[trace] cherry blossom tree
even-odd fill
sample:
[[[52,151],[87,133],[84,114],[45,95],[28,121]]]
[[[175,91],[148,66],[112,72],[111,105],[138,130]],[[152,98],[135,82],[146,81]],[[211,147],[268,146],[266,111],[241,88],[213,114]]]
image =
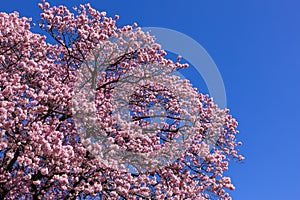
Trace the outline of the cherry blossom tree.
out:
[[[52,7],[46,1],[38,5],[42,9],[40,27],[46,35],[35,34],[31,30],[31,19],[19,17],[17,12],[9,14],[0,13],[0,193],[0,199],[194,199],[231,199],[227,191],[235,188],[231,182],[230,178],[223,175],[228,168],[229,159],[242,160],[237,147],[242,143],[235,140],[237,122],[229,113],[228,109],[222,110],[206,95],[200,94],[189,81],[178,78],[172,73],[189,66],[166,58],[166,53],[149,33],[144,33],[135,23],[131,26],[116,27],[117,15],[113,18],[107,17],[105,12],[100,12],[94,9],[88,4],[70,10],[64,6]],[[52,44],[46,42],[46,36],[51,38]]]

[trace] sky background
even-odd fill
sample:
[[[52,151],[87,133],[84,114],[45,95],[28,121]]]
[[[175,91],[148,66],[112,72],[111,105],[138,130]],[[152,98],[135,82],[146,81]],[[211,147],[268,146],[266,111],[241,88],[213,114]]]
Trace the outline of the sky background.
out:
[[[50,0],[50,4],[72,6],[90,2],[92,6],[98,10],[107,12],[112,17],[116,14],[120,15],[119,26],[136,23],[141,27],[162,27],[172,29],[183,33],[191,37],[204,47],[216,64],[221,74],[225,85],[227,97],[227,104],[232,114],[239,122],[239,138],[244,144],[240,150],[247,159],[242,163],[232,163],[227,173],[231,178],[236,187],[235,191],[231,192],[233,199],[242,200],[296,200],[300,199],[300,155],[300,105],[300,77],[300,2],[295,0],[254,0],[248,1],[232,0],[222,1],[212,0],[208,1],[200,0],[181,1],[177,0],[153,0],[149,1],[135,0],[98,0],[82,1],[76,0],[68,2],[57,0]],[[18,11],[21,16],[32,17],[34,22],[38,20],[40,11],[37,5],[39,1],[10,0],[0,2],[0,12],[7,12]]]

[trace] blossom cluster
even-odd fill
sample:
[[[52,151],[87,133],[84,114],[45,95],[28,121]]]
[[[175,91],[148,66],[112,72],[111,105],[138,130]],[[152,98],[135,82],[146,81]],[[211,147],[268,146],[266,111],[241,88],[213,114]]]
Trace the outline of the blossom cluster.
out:
[[[38,5],[42,11],[40,27],[52,38],[54,44],[47,43],[46,36],[31,32],[31,19],[19,17],[17,12],[9,14],[0,13],[0,199],[71,199],[92,197],[101,199],[231,199],[227,191],[235,189],[229,177],[222,175],[227,169],[230,158],[242,160],[237,148],[241,143],[235,140],[238,122],[229,114],[229,110],[221,110],[207,95],[199,94],[188,81],[172,75],[175,71],[189,66],[166,58],[166,53],[150,34],[144,32],[135,24],[119,28],[115,25],[119,17],[107,17],[105,12],[100,12],[94,9],[88,4],[79,6],[71,11],[65,6],[51,6],[46,1]],[[137,164],[144,170],[129,170],[123,167],[134,162],[112,152],[131,152],[131,155],[139,155],[152,165],[146,167],[145,162]],[[162,163],[151,163],[143,154],[151,156]],[[169,149],[166,155],[172,158],[162,162],[164,149]],[[100,146],[97,142],[91,142],[91,137],[102,142]],[[91,101],[89,97],[93,95],[91,91],[95,92],[95,98]],[[93,90],[77,90],[85,87]],[[184,139],[184,145],[180,146]]]

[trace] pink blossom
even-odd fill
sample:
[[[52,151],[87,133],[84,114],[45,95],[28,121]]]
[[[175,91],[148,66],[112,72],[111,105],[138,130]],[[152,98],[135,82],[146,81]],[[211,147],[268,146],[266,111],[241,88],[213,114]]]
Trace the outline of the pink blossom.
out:
[[[65,6],[52,6],[43,0],[38,6],[42,10],[40,27],[51,37],[52,43],[46,42],[46,36],[31,32],[29,18],[20,18],[17,12],[10,14],[0,13],[0,61],[0,137],[0,148],[4,153],[0,160],[0,177],[3,190],[1,195],[4,199],[41,198],[46,195],[50,199],[73,199],[79,196],[83,198],[100,195],[108,199],[135,199],[139,198],[150,199],[208,199],[213,196],[222,199],[231,199],[227,191],[235,189],[229,178],[223,176],[228,167],[228,159],[244,160],[243,156],[239,155],[237,146],[242,144],[236,140],[238,122],[225,110],[218,108],[208,96],[199,94],[189,81],[170,75],[174,70],[188,67],[187,63],[181,64],[165,58],[167,54],[149,33],[144,33],[135,22],[132,26],[116,27],[117,14],[114,18],[107,17],[105,12],[100,12],[92,8],[89,4],[81,5],[73,11],[69,11]],[[133,152],[145,155],[157,155],[156,151],[160,151],[166,147],[177,149],[170,143],[178,136],[182,120],[192,121],[195,125],[185,132],[193,137],[186,140],[186,149],[178,155],[171,151],[171,156],[176,156],[174,160],[163,165],[155,160],[144,157],[147,162],[156,166],[151,170],[134,173],[121,167],[118,162],[130,162],[124,157],[121,161],[112,156],[114,152]],[[77,103],[72,101],[76,93],[75,82],[83,77],[79,72],[88,61],[95,61],[100,66],[111,67],[101,71],[94,86],[98,87],[93,104],[84,100],[88,93],[84,93]],[[97,136],[106,136],[107,148],[80,135],[80,127],[75,120],[73,109],[76,105],[89,114],[95,111],[95,115],[84,117],[86,125],[95,120],[100,128]],[[126,116],[121,109],[121,101],[129,103],[132,115]],[[210,149],[209,142],[212,135],[218,133],[217,144]],[[109,162],[98,158],[104,155]],[[146,129],[155,131],[145,134]],[[152,110],[147,109],[155,104]],[[92,133],[85,130],[85,134]]]

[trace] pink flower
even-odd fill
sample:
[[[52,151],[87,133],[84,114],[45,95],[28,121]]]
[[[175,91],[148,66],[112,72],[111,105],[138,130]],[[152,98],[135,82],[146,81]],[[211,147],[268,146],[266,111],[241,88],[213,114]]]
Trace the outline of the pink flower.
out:
[[[33,184],[36,185],[40,185],[41,183],[41,181],[37,180],[38,181],[33,181]]]
[[[109,199],[117,199],[121,197],[128,199],[146,198],[163,199],[171,197],[175,199],[209,199],[213,196],[222,199],[231,199],[225,191],[235,189],[229,178],[222,176],[228,168],[228,162],[230,158],[241,160],[245,158],[238,153],[237,146],[242,144],[236,140],[238,122],[230,115],[228,110],[219,109],[207,95],[199,94],[189,81],[172,75],[175,71],[189,66],[179,63],[181,56],[174,61],[165,57],[167,54],[149,33],[145,33],[135,23],[131,26],[116,27],[117,14],[114,18],[107,17],[105,12],[100,12],[94,9],[88,4],[82,5],[75,11],[71,11],[65,6],[52,6],[43,0],[39,6],[42,11],[40,27],[44,28],[52,43],[47,43],[46,36],[31,32],[29,18],[20,18],[17,12],[12,14],[0,13],[0,30],[1,38],[0,53],[0,128],[1,132],[0,145],[4,159],[0,169],[0,178],[4,188],[11,188],[3,198],[7,199],[34,198],[36,191],[50,199],[57,199],[93,196],[100,195]],[[218,132],[218,146],[210,149],[211,141]],[[97,90],[79,90],[86,81],[87,88],[97,87]],[[177,138],[192,135],[185,139],[184,145],[180,146]],[[130,165],[138,172],[132,173],[133,169],[125,168]],[[8,67],[1,67],[4,60]],[[86,80],[95,80],[93,84]],[[95,121],[97,126],[91,126]],[[185,150],[179,152],[180,147]]]

